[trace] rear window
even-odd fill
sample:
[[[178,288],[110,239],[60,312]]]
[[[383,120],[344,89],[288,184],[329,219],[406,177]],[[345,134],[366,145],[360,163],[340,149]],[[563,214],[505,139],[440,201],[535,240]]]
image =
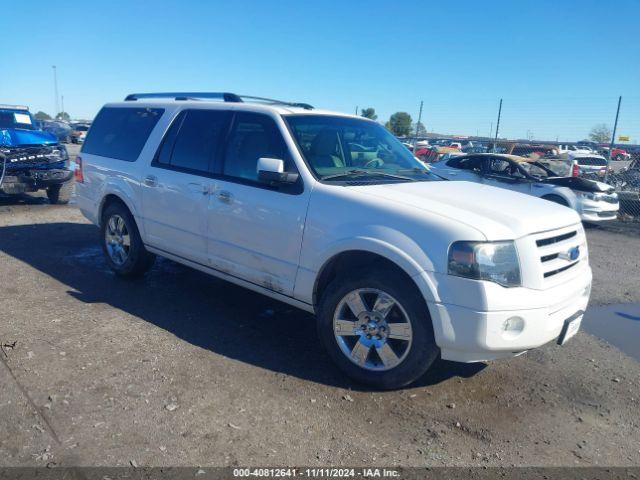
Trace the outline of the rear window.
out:
[[[594,157],[580,157],[575,159],[577,160],[579,165],[588,166],[606,166],[607,163],[605,159]]]
[[[150,108],[123,108],[105,107],[98,114],[95,119],[84,143],[82,151],[84,153],[107,157],[132,162],[137,159],[151,132],[164,112],[164,109]]]

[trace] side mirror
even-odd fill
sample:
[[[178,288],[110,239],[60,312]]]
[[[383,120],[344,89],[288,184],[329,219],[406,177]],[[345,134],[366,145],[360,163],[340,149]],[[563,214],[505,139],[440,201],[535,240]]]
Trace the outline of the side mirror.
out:
[[[264,183],[273,185],[282,184],[291,184],[297,182],[299,175],[296,173],[290,173],[284,172],[284,161],[280,159],[268,158],[259,158],[257,165],[258,180]]]

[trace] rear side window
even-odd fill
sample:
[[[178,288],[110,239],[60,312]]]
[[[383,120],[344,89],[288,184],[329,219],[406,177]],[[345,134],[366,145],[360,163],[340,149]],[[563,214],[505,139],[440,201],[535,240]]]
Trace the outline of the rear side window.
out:
[[[164,112],[164,109],[150,108],[126,108],[104,107],[98,114],[93,123],[82,148],[83,153],[92,154],[132,162],[137,159],[151,132]]]
[[[176,118],[166,134],[154,163],[160,165],[170,166],[181,170],[197,172],[210,172],[215,161],[222,141],[227,130],[231,112],[215,110],[198,110],[183,111]]]
[[[607,164],[606,160],[604,159],[599,158],[595,157],[578,157],[577,160],[579,165],[590,166],[606,166]]]

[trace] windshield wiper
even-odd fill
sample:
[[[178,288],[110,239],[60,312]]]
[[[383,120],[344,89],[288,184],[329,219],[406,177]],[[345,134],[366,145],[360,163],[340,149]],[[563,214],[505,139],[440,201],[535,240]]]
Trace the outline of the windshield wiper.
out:
[[[375,176],[379,176],[401,180],[406,181],[415,181],[415,179],[403,176],[391,174],[384,172],[369,171],[357,169],[353,169],[342,173],[325,176],[320,179],[323,180],[343,178],[347,178],[357,176],[362,176],[366,175]]]

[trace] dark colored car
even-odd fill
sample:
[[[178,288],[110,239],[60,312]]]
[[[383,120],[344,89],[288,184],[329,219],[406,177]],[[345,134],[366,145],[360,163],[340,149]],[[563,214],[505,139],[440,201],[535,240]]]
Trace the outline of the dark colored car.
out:
[[[42,130],[51,134],[55,136],[60,143],[72,143],[73,129],[69,125],[63,122],[57,121],[43,120],[37,122],[38,127]]]
[[[65,147],[61,145],[55,136],[36,127],[36,122],[26,107],[4,105],[0,105],[0,193],[9,194],[21,194],[27,192],[33,192],[44,189],[51,203],[64,204],[70,200],[73,188],[73,172],[69,169],[68,155]]]

